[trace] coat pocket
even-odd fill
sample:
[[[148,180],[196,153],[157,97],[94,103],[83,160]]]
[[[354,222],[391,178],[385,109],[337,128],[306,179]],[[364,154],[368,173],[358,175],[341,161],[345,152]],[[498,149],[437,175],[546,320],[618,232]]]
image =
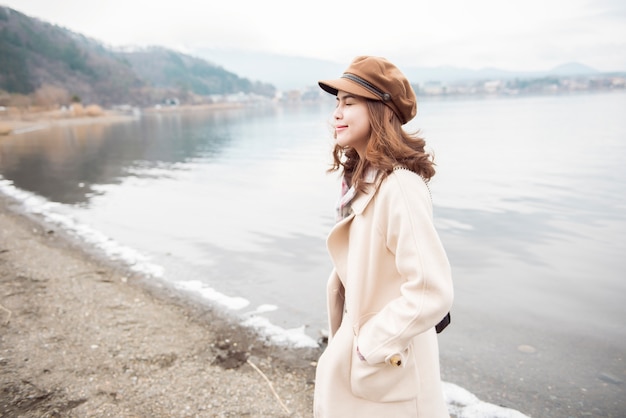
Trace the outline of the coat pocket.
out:
[[[375,402],[392,402],[407,401],[416,398],[419,388],[419,377],[417,367],[413,357],[414,356],[412,344],[406,349],[404,355],[405,361],[405,365],[400,367],[384,363],[372,365],[359,359],[356,352],[357,342],[357,338],[354,338],[353,345],[351,367],[350,374],[351,388],[354,395],[361,398]]]

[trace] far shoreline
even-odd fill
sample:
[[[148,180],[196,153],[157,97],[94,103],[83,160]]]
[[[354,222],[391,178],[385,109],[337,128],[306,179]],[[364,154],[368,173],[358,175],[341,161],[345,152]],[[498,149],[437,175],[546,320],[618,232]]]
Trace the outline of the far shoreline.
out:
[[[144,114],[150,115],[155,114],[169,114],[179,112],[215,111],[244,108],[247,104],[239,103],[215,103],[211,104],[143,107],[130,107],[103,109],[98,110],[92,113],[84,112],[74,113],[69,110],[24,110],[12,108],[0,111],[0,138],[19,135],[30,132],[58,127],[62,127],[99,124],[110,124],[133,121],[138,119]]]

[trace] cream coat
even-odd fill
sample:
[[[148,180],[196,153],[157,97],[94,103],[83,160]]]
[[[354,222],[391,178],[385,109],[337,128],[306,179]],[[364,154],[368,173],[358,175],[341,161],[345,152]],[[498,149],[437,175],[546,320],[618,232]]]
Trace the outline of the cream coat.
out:
[[[369,185],[367,192],[358,194],[352,202],[352,214],[336,224],[328,236],[327,245],[334,267],[328,282],[329,343],[318,362],[315,385],[314,416],[320,418],[414,417],[429,418],[449,417],[443,395],[440,378],[437,334],[434,328],[450,309],[453,298],[453,287],[448,259],[433,224],[432,205],[428,188],[419,176],[407,169],[395,170],[381,182]],[[357,346],[365,361],[360,360],[356,350]]]

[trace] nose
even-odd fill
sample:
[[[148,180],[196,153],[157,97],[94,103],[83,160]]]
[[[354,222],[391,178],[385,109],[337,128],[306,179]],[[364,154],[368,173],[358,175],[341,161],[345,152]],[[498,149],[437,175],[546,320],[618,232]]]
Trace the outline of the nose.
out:
[[[341,118],[342,116],[341,110],[340,106],[337,106],[333,112],[333,118],[336,120]]]

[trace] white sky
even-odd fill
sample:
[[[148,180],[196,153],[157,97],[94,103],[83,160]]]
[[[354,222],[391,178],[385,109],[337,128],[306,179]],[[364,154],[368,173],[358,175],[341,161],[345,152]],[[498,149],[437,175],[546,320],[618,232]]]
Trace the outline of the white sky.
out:
[[[567,62],[579,62],[603,71],[626,71],[626,0],[441,0],[319,0],[304,2],[289,0],[181,0],[173,1],[147,0],[0,0],[0,4],[96,39],[110,46],[134,46],[159,45],[189,53],[201,48],[230,48],[267,51],[280,54],[320,58],[348,64],[355,55],[382,55],[400,65],[433,67],[442,65],[471,68],[494,67],[511,70],[543,71]]]

